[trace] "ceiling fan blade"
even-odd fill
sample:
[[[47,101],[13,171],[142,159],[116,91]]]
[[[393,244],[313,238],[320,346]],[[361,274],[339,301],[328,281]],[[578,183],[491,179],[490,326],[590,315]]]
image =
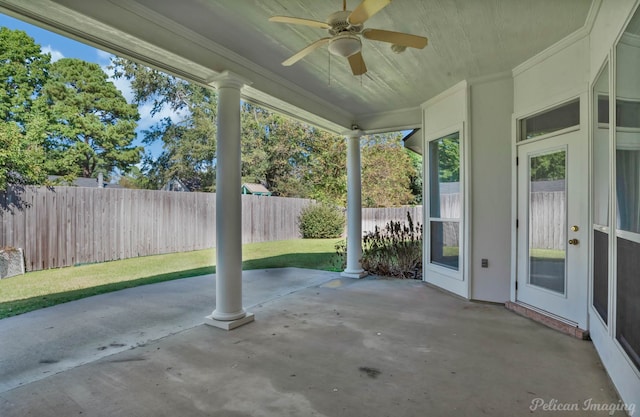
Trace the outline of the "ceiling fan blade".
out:
[[[324,29],[328,29],[331,27],[327,23],[319,21],[301,18],[292,17],[284,16],[273,16],[269,18],[270,23],[271,22],[284,23],[291,24],[304,25]]]
[[[367,72],[367,69],[361,52],[352,55],[348,57],[348,60],[352,70],[353,75],[361,75]]]
[[[424,37],[405,33],[374,29],[365,29],[362,33],[363,37],[367,39],[391,43],[402,46],[420,49],[424,48],[428,44],[428,39]]]
[[[363,0],[351,13],[348,18],[348,22],[353,25],[358,25],[363,23],[385,7],[392,1],[390,0]]]
[[[284,66],[290,66],[297,62],[316,49],[321,46],[329,42],[331,40],[330,36],[325,38],[322,38],[310,44],[286,60],[281,64]]]

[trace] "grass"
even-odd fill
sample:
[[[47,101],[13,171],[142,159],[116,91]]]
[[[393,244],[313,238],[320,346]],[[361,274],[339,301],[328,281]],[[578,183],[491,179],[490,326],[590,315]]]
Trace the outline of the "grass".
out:
[[[546,249],[534,248],[530,248],[530,255],[532,258],[549,259],[565,259],[565,252],[562,250]]]
[[[46,307],[95,295],[148,284],[215,273],[215,249],[151,256],[93,264],[31,272],[24,275],[0,280],[0,319]],[[305,239],[247,244],[243,246],[243,270],[285,267],[295,267],[336,271],[334,245],[341,239]]]

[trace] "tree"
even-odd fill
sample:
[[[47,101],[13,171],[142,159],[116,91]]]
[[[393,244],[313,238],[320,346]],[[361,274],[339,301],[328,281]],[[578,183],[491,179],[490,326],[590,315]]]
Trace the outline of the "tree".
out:
[[[146,155],[143,161],[143,174],[149,178],[143,185],[148,188],[158,189],[173,178],[178,178],[193,191],[215,191],[216,118],[217,114],[217,100],[215,91],[180,79],[132,62],[122,58],[114,58],[110,66],[116,78],[123,78],[130,81],[136,103],[141,104],[152,104],[151,114],[155,115],[164,112],[172,113],[172,117],[166,117],[144,132],[144,143],[149,144],[160,141],[163,143],[163,151],[160,156],[154,159],[150,155]]]
[[[248,103],[242,103],[242,176],[249,182],[261,183],[267,187],[274,195],[292,197],[305,197],[308,191],[303,181],[302,175],[310,157],[306,147],[313,133],[310,127],[299,122]]]
[[[1,27],[0,32],[0,80],[5,88],[0,91],[0,121],[16,123],[22,132],[26,131],[26,123],[30,117],[34,102],[37,98],[47,78],[50,61],[50,55],[41,53],[41,48],[25,32]]]
[[[304,181],[309,185],[309,193],[308,197],[315,199],[321,202],[329,203],[342,206],[346,205],[347,176],[346,167],[346,143],[343,137],[331,134],[320,130],[314,129],[308,145],[309,158],[309,162],[304,174]]]
[[[44,154],[42,146],[48,130],[47,115],[36,110],[35,106],[48,73],[50,56],[42,53],[39,45],[23,31],[13,30],[2,27],[0,31],[0,81],[4,87],[0,92],[0,189],[6,189],[7,184],[43,184],[46,179],[46,172],[43,168]]]
[[[132,145],[139,116],[136,106],[128,103],[122,94],[108,78],[106,73],[96,64],[70,58],[65,58],[51,64],[48,80],[43,89],[43,94],[55,124],[47,141],[48,170],[57,175],[93,177],[99,172],[109,175],[117,169],[125,173],[140,161],[142,148]]]
[[[44,159],[44,151],[38,140],[34,140],[30,134],[35,131],[30,129],[28,134],[23,134],[15,123],[10,123],[0,122],[0,190],[5,190],[8,185],[42,184],[46,179],[46,172],[43,165]]]
[[[415,204],[423,204],[423,181],[422,170],[423,156],[406,148],[405,150],[411,161],[413,167],[413,171],[410,175],[410,188],[413,195]]]
[[[401,142],[401,134],[387,134],[365,137],[362,140],[362,191],[362,201],[364,207],[392,207],[410,204],[414,202],[414,196],[411,191],[411,177],[415,175],[415,168]]]

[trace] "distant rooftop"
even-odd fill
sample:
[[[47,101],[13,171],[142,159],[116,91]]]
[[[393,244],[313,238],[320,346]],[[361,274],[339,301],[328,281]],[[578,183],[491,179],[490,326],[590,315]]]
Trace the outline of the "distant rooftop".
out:
[[[93,178],[79,177],[70,183],[65,182],[62,176],[50,175],[47,180],[54,182],[58,182],[62,185],[67,186],[73,186],[87,188],[98,188],[99,186],[98,178]],[[112,189],[117,188],[123,188],[118,184],[114,184],[108,183],[103,181],[102,188],[108,188]]]

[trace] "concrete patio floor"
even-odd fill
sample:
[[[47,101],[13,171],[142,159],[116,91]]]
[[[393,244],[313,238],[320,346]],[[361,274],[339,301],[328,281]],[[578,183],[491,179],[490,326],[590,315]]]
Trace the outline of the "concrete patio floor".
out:
[[[289,268],[264,271],[244,271],[244,305],[257,316],[255,322],[229,332],[201,324],[214,307],[214,276],[198,277],[130,289],[64,304],[0,321],[0,416],[312,416],[513,416],[549,415],[600,416],[625,414],[585,409],[585,403],[606,408],[618,403],[618,397],[590,342],[574,339],[507,311],[503,306],[464,301],[414,280],[341,279],[337,273]],[[561,412],[562,407],[578,410]]]

